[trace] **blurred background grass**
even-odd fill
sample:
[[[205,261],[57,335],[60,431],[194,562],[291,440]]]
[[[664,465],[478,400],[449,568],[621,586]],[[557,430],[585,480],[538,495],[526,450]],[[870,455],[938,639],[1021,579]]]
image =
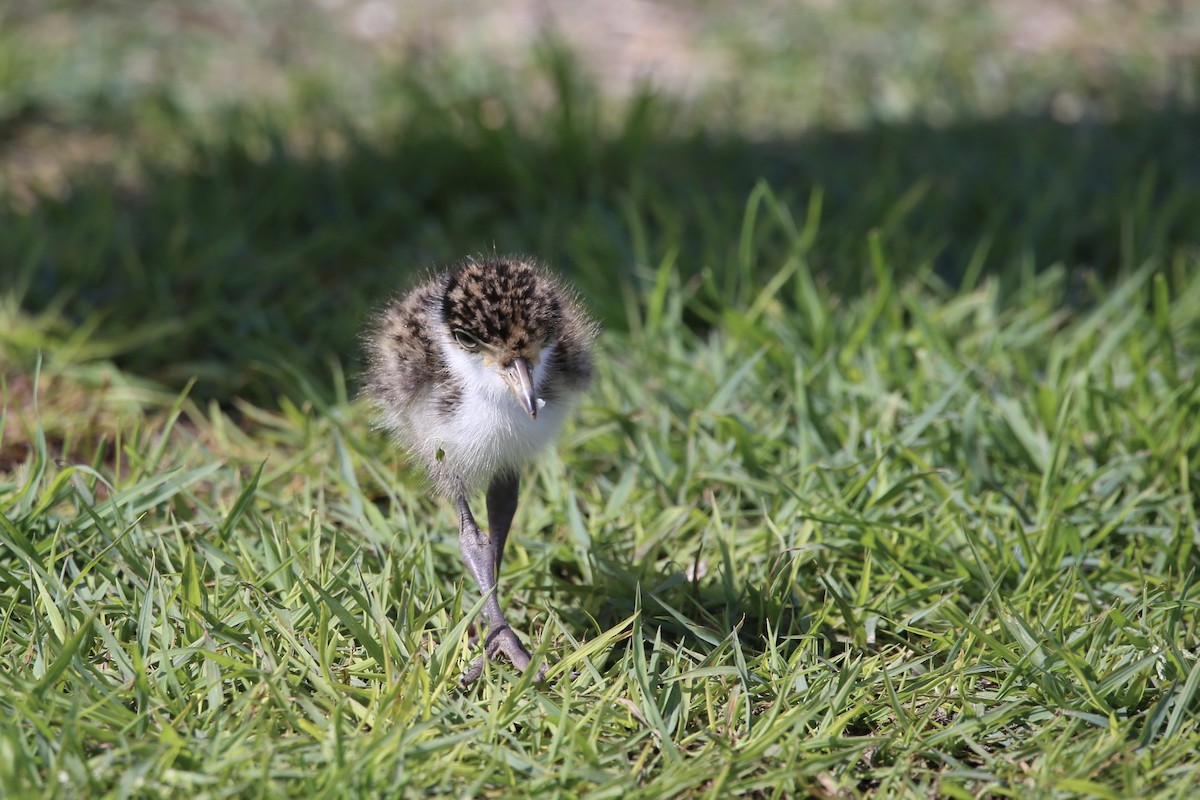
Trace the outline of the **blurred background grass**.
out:
[[[259,401],[292,391],[280,363],[320,376],[334,358],[354,373],[355,331],[367,310],[427,265],[486,250],[534,252],[571,274],[609,327],[627,327],[626,308],[668,258],[689,281],[689,318],[708,319],[758,279],[754,264],[736,268],[746,197],[764,179],[788,207],[821,216],[809,259],[821,280],[848,294],[868,284],[867,232],[879,231],[891,264],[914,275],[927,270],[953,283],[979,268],[1009,277],[1057,263],[1107,277],[1194,247],[1200,225],[1200,161],[1195,155],[1200,11],[1185,2],[775,2],[393,3],[380,0],[161,2],[16,2],[0,9],[0,279],[6,298],[6,357],[26,368],[54,340],[81,338],[74,359],[115,359],[125,370],[176,388],[198,375],[197,396],[225,402],[238,393]],[[774,264],[786,237],[755,230],[760,264]]]

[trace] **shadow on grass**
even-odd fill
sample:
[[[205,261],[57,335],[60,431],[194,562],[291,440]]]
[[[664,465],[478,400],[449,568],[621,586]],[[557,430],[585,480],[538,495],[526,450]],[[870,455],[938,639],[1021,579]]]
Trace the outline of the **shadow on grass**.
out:
[[[682,133],[668,102],[647,95],[633,101],[615,126],[592,101],[574,99],[566,84],[537,136],[521,134],[491,96],[444,105],[427,95],[414,96],[411,122],[382,141],[341,129],[306,151],[285,144],[292,132],[257,119],[231,117],[219,142],[186,134],[189,168],[168,168],[148,153],[135,191],[117,192],[106,174],[81,176],[67,195],[1,216],[0,283],[29,312],[61,308],[70,326],[91,326],[97,354],[114,356],[125,369],[177,387],[198,376],[194,397],[226,401],[238,395],[262,402],[295,392],[302,377],[324,387],[331,361],[343,363],[353,382],[360,350],[356,333],[369,310],[433,265],[488,250],[534,253],[568,273],[608,327],[622,329],[661,264],[672,261],[688,289],[689,320],[712,319],[714,305],[745,302],[790,254],[801,253],[832,290],[850,296],[873,282],[869,236],[876,230],[887,269],[899,278],[935,274],[953,285],[983,270],[1016,281],[1024,273],[1059,261],[1106,277],[1195,246],[1200,225],[1200,163],[1194,146],[1200,113],[1168,110],[1140,111],[1113,123],[1060,124],[1047,117],[1011,116],[938,128],[908,123],[847,132],[817,131],[786,142]],[[746,200],[761,179],[786,212],[764,205],[748,216]],[[798,234],[808,219],[813,238]]]

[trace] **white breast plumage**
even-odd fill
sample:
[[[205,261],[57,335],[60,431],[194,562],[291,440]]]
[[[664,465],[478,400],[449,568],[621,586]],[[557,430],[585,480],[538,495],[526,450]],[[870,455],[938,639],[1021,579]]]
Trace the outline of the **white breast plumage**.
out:
[[[536,419],[529,416],[494,368],[486,365],[481,355],[465,352],[446,336],[439,344],[452,373],[461,382],[461,399],[453,413],[448,415],[431,406],[413,408],[416,416],[410,422],[417,448],[437,460],[449,462],[468,485],[477,485],[501,468],[516,468],[531,460],[555,439],[565,419],[572,398],[556,398],[554,402],[542,404]],[[533,372],[534,384],[539,388],[545,385],[547,364],[552,361],[553,346],[546,348]]]

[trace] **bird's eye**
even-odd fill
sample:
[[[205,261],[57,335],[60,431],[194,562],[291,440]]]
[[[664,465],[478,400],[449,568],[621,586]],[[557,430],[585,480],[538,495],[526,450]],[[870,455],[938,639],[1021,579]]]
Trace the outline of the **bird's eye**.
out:
[[[471,351],[477,350],[480,346],[480,341],[463,329],[456,329],[453,334],[458,344],[466,350]]]

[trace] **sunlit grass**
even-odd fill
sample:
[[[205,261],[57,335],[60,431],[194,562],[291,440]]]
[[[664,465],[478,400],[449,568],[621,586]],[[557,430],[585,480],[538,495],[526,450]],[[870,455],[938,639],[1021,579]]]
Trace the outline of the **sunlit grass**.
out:
[[[535,687],[496,664],[479,689],[463,694],[454,683],[469,654],[453,521],[368,423],[366,408],[343,399],[265,409],[238,404],[238,418],[187,399],[146,401],[146,413],[64,453],[35,426],[30,457],[9,473],[4,489],[4,620],[5,785],[18,792],[177,792],[357,793],[409,786],[468,794],[519,785],[521,791],[782,796],[813,791],[937,791],[948,794],[1112,791],[1118,796],[1182,790],[1193,782],[1197,695],[1194,480],[1200,283],[1190,269],[1173,285],[1163,272],[1145,268],[1075,311],[1061,305],[1067,274],[1054,269],[1004,300],[991,280],[962,292],[929,280],[879,286],[844,304],[812,282],[799,247],[778,269],[777,294],[810,310],[803,320],[778,298],[720,310],[719,326],[701,334],[683,325],[677,278],[663,265],[664,306],[647,303],[639,333],[608,335],[599,380],[561,450],[528,485],[504,585],[552,672],[549,686]],[[27,407],[18,425],[41,423]]]

